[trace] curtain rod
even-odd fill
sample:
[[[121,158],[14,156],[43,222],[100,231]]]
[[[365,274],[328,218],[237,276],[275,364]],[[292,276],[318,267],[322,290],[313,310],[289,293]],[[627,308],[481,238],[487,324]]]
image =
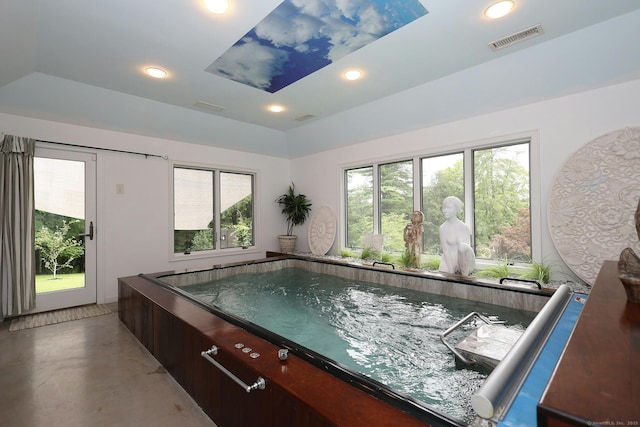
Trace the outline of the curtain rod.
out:
[[[168,160],[168,156],[164,156],[153,154],[129,151],[97,147],[93,147],[89,146],[58,142],[41,140],[36,140],[39,142],[50,144],[67,146],[79,148],[93,149],[98,150],[129,154],[136,155],[145,156],[145,158],[154,157],[160,158],[164,160]]]

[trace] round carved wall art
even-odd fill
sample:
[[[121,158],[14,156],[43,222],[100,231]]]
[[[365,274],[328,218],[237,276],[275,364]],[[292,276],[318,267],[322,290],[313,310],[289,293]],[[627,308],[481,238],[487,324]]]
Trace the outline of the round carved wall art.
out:
[[[640,198],[640,126],[618,130],[596,138],[577,151],[564,165],[557,176],[550,190],[547,213],[550,233],[554,244],[562,259],[579,278],[592,285],[604,260],[618,260],[622,250],[628,246],[640,252],[640,245],[635,229],[634,214]]]
[[[311,218],[308,233],[308,242],[312,253],[316,255],[323,255],[327,253],[333,245],[336,233],[336,218],[332,210],[326,206],[322,206],[317,210],[315,210]]]

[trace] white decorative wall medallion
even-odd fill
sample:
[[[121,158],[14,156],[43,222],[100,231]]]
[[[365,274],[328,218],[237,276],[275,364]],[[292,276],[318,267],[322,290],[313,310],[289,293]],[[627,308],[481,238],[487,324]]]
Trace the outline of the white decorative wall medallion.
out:
[[[332,210],[326,206],[322,206],[313,212],[308,231],[308,242],[312,253],[316,255],[325,255],[331,248],[334,242],[336,231],[336,218]]]
[[[640,252],[640,244],[635,229],[634,214],[640,198],[640,127],[631,127],[614,131],[596,138],[577,151],[562,167],[553,184],[549,194],[547,214],[551,238],[562,259],[577,276],[589,284],[593,284],[604,260],[617,260],[622,250],[628,246]]]

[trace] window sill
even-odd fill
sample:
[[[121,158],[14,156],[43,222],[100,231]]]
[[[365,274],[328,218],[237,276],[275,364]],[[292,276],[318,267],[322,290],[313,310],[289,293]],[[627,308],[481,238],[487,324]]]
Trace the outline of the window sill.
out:
[[[245,249],[241,248],[236,248],[222,249],[207,251],[201,251],[188,254],[176,253],[170,255],[169,262],[177,262],[201,259],[221,258],[246,254],[259,253],[261,252],[259,248],[255,246],[252,246]]]

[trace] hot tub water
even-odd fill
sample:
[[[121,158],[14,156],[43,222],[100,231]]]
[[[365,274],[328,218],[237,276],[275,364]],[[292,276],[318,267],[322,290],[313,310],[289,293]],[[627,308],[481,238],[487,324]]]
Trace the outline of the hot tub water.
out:
[[[485,315],[497,315],[512,328],[524,330],[536,313],[518,311],[498,306],[382,285],[374,285],[294,268],[289,268],[274,272],[255,274],[239,274],[220,281],[180,287],[202,301],[232,313],[323,355],[353,370],[381,382],[398,391],[463,421],[468,422],[473,418],[469,400],[487,376],[474,370],[456,369],[453,356],[439,340],[439,333],[473,310]],[[468,334],[468,330],[461,330],[461,335]]]

